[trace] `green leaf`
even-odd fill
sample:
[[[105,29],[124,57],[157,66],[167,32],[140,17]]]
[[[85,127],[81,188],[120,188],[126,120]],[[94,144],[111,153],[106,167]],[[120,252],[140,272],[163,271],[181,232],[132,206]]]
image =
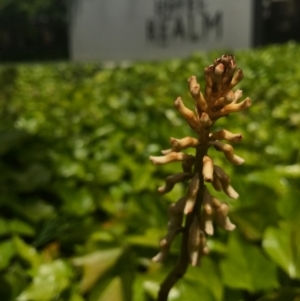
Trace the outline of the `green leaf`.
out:
[[[182,300],[197,301],[201,300],[202,301],[214,301],[216,300],[212,292],[212,289],[210,289],[204,286],[199,285],[195,285],[195,283],[186,283],[182,285],[181,284],[180,297],[176,300],[180,301]]]
[[[300,279],[300,243],[299,222],[295,223],[281,223],[279,228],[269,227],[266,231],[264,235],[263,242],[263,247],[272,260],[277,264],[292,278],[296,278]]]
[[[70,299],[69,301],[85,301],[83,297],[78,294],[73,294]]]
[[[72,272],[69,266],[64,261],[60,260],[55,261],[50,263],[43,264],[39,266],[33,278],[32,284],[27,288],[17,297],[17,301],[49,301],[53,300],[55,296],[57,296],[65,289],[70,285],[72,277]]]
[[[38,267],[41,262],[41,259],[35,248],[32,247],[25,243],[22,239],[17,236],[15,236],[13,240],[17,251],[17,253],[20,257],[26,261],[33,267]]]
[[[99,182],[103,184],[111,184],[120,180],[123,174],[123,170],[116,164],[110,163],[102,163],[99,167],[98,174],[96,175]]]
[[[26,137],[26,134],[23,132],[19,131],[15,129],[11,129],[7,131],[0,132],[0,155],[1,155],[9,151],[10,149],[14,147],[18,147],[23,141]]]
[[[6,268],[9,264],[11,259],[15,256],[16,252],[16,249],[14,244],[12,240],[7,240],[5,241],[0,243],[0,270]]]
[[[63,198],[64,203],[63,210],[68,213],[73,214],[77,216],[82,216],[93,211],[94,210],[94,206],[93,199],[90,193],[87,189],[78,189],[63,187],[59,187],[58,191],[59,195]]]
[[[19,219],[14,219],[10,221],[9,222],[10,229],[13,234],[19,234],[25,236],[32,236],[35,234],[35,230],[30,224],[26,223]]]
[[[74,258],[72,261],[75,266],[83,267],[83,277],[80,283],[80,292],[84,293],[91,289],[98,279],[109,269],[113,266],[118,259],[122,253],[122,249],[110,249],[112,250],[99,251],[80,257]]]
[[[142,235],[136,235],[128,236],[127,238],[127,242],[133,245],[138,246],[149,247],[157,249],[158,243],[159,238],[164,236],[165,234],[165,229],[162,231],[157,229],[153,229],[151,228]]]
[[[6,219],[4,219],[0,218],[0,236],[5,235],[9,233],[10,233],[9,223],[8,223]]]
[[[122,285],[122,282],[120,278],[119,277],[115,277],[109,284],[102,294],[101,295],[97,300],[98,301],[113,301],[111,300],[118,301],[124,301]]]
[[[299,221],[300,214],[299,205],[300,189],[297,188],[297,183],[295,188],[294,186],[290,187],[287,193],[281,198],[280,199],[276,207],[281,217],[283,217],[285,220],[293,222],[297,222],[298,219]],[[296,183],[298,182],[297,180]]]
[[[227,257],[222,261],[220,266],[224,282],[228,287],[239,289],[245,289],[251,292],[256,292],[258,291],[277,287],[276,270],[276,266],[265,257],[264,257],[259,248],[246,243],[235,234],[230,236],[227,249]]]
[[[213,261],[213,260],[208,257],[205,257],[201,259],[200,267],[191,267],[189,268],[184,281],[188,283],[192,286],[197,288],[202,287],[209,291],[209,300],[222,301],[223,299],[223,287],[217,266]]]
[[[250,173],[246,178],[250,183],[256,183],[260,185],[264,185],[267,187],[269,187],[278,193],[278,195],[281,195],[285,193],[287,189],[286,185],[281,181],[282,177],[283,177],[280,171],[281,170],[276,170],[272,169],[266,169],[262,171],[258,171]]]
[[[144,278],[137,276],[136,278],[135,276],[134,282],[132,287],[133,295],[132,301],[140,301],[144,299],[145,294],[143,286]]]
[[[285,301],[289,300],[298,301],[300,297],[300,290],[296,288],[290,288],[286,287],[288,288],[282,288],[278,291],[266,294],[266,295],[258,299],[257,301]]]
[[[15,301],[18,295],[25,289],[28,284],[28,275],[24,268],[23,267],[19,262],[15,261],[14,263],[11,263],[8,270],[6,270],[5,275],[4,277],[7,283],[5,284],[9,287],[10,291],[10,295],[11,299],[8,301]]]
[[[143,286],[145,292],[154,299],[156,299],[157,296],[159,291],[160,285],[161,284],[155,281],[147,280],[148,281],[144,281]],[[180,295],[178,288],[174,287],[170,290],[169,295],[169,299],[167,300],[178,300],[178,298]]]

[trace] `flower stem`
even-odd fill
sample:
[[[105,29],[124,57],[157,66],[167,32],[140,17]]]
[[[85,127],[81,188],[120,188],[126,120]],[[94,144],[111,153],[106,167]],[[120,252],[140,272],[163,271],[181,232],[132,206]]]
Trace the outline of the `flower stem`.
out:
[[[202,173],[203,165],[203,157],[207,154],[208,146],[208,137],[209,129],[203,129],[199,135],[199,139],[201,142],[196,148],[196,162],[194,170],[194,175],[198,172],[199,176],[199,188],[197,194],[195,205],[192,212],[187,215],[186,221],[182,231],[182,235],[181,246],[179,257],[175,265],[162,283],[159,291],[157,301],[167,301],[169,293],[173,286],[183,277],[187,270],[190,262],[190,257],[188,248],[189,234],[189,230],[192,224],[195,215],[200,212],[203,201],[204,181]]]

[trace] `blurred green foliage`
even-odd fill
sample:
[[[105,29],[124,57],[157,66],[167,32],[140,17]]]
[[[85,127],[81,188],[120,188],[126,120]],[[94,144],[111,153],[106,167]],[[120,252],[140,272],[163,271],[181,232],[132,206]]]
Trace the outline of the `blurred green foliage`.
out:
[[[165,234],[167,222],[167,205],[181,196],[185,188],[180,185],[166,196],[159,196],[155,189],[163,183],[166,176],[180,169],[176,164],[159,167],[152,166],[148,159],[149,154],[157,155],[161,149],[167,149],[169,137],[181,138],[193,133],[173,108],[172,102],[179,94],[187,104],[193,104],[188,94],[186,78],[195,74],[203,84],[203,68],[219,56],[220,51],[206,54],[198,54],[186,59],[155,63],[138,63],[126,68],[106,70],[95,64],[7,65],[0,67],[0,188],[0,290],[1,300],[12,301],[84,301],[147,301],[154,300],[159,284],[176,259],[178,246],[176,242],[166,263],[162,265],[152,263],[150,258],[158,252],[158,240]],[[231,115],[216,123],[216,129],[223,128],[244,135],[244,141],[235,147],[236,153],[246,159],[244,166],[231,166],[220,153],[211,150],[210,154],[232,177],[232,184],[240,194],[239,201],[232,201],[222,195],[217,196],[230,203],[232,220],[237,224],[236,232],[228,234],[220,230],[209,241],[210,255],[202,259],[200,268],[190,268],[185,278],[171,291],[170,300],[209,301],[300,301],[300,212],[299,208],[300,180],[300,46],[289,44],[250,51],[240,51],[235,54],[238,64],[244,71],[245,78],[239,86],[253,101],[253,106],[246,112]]]

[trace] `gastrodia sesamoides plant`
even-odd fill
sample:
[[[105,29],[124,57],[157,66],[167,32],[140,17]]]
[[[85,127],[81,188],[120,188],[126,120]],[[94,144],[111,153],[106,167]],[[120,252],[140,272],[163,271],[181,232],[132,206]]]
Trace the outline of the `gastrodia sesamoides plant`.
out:
[[[239,195],[230,184],[230,178],[223,168],[215,164],[213,159],[208,152],[211,147],[223,153],[226,158],[231,164],[240,165],[245,161],[234,153],[233,143],[241,142],[243,136],[239,133],[232,133],[228,130],[224,129],[215,132],[211,132],[212,125],[220,118],[246,109],[251,105],[251,101],[248,97],[240,101],[242,97],[242,91],[234,88],[243,78],[243,73],[241,69],[237,69],[235,58],[231,55],[224,55],[215,60],[213,65],[206,67],[204,71],[205,81],[205,86],[202,90],[195,76],[191,76],[188,80],[188,86],[191,96],[194,101],[194,112],[186,107],[179,96],[174,102],[175,108],[182,116],[195,133],[195,137],[186,137],[179,139],[170,137],[170,149],[162,150],[162,156],[150,156],[150,160],[158,165],[181,161],[182,172],[171,175],[166,178],[164,185],[158,188],[159,193],[164,194],[170,192],[178,182],[188,182],[186,193],[169,206],[169,221],[166,235],[160,242],[160,252],[152,259],[157,262],[162,262],[168,254],[172,242],[177,235],[181,235],[181,248],[177,263],[161,285],[158,297],[159,301],[167,300],[170,289],[185,273],[189,264],[194,266],[198,264],[200,258],[210,252],[206,242],[206,236],[214,234],[214,224],[228,231],[234,230],[235,226],[228,216],[229,208],[228,204],[219,200],[209,192],[206,186],[211,185],[217,191],[222,191],[233,199],[237,199]],[[190,148],[194,149],[194,155],[188,154],[184,151]]]

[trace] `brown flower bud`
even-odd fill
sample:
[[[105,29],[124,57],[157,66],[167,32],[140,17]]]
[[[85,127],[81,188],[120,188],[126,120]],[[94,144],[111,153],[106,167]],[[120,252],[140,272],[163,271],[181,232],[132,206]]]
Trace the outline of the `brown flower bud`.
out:
[[[195,162],[195,158],[193,157],[192,157],[188,159],[181,162],[183,163],[181,163],[182,169],[183,171],[188,173],[192,173],[192,170]]]
[[[200,231],[200,240],[199,255],[205,255],[209,254],[210,251],[206,243],[206,237],[204,232],[202,231]],[[198,263],[199,261],[200,257],[199,259],[198,257]]]
[[[194,157],[191,155],[190,155],[180,152],[170,152],[172,153],[168,153],[164,156],[151,156],[149,157],[153,164],[158,165],[170,163],[176,161],[182,161],[187,160]]]
[[[228,216],[229,207],[228,206],[226,203],[222,203],[222,205],[218,208],[215,211],[215,215],[217,224],[222,228],[228,231],[232,231],[237,227],[233,224],[232,224]]]
[[[242,97],[243,93],[243,91],[241,90],[236,90],[234,93],[234,101],[231,103],[237,103],[240,98]]]
[[[190,173],[186,173],[182,172],[184,173],[179,173],[172,175],[168,176],[166,179],[166,185],[164,186],[159,187],[158,190],[159,193],[164,194],[170,192],[178,182],[182,182],[186,180],[191,178],[192,175]]]
[[[199,114],[207,110],[207,104],[205,100],[201,91],[199,83],[198,84],[195,76],[191,76],[188,80],[189,85],[189,89],[192,96],[196,103],[198,112]]]
[[[215,66],[214,73],[217,75],[223,75],[223,74],[225,70],[225,69],[224,65],[221,63],[219,63],[219,64]]]
[[[186,200],[186,202],[184,210],[184,214],[188,214],[191,213],[194,207],[196,199],[199,186],[199,175],[197,172],[192,179],[189,185],[189,187],[185,198]]]
[[[212,185],[216,191],[222,191],[222,185],[220,181],[217,176],[214,176],[212,183]]]
[[[175,107],[178,111],[184,118],[187,122],[191,128],[197,132],[198,130],[199,125],[196,117],[193,111],[192,111],[186,107],[185,106],[183,103],[181,98],[179,97],[174,101],[174,105]]]
[[[226,140],[229,142],[240,142],[242,139],[242,135],[240,134],[234,134],[224,129],[221,130],[216,132],[210,135],[209,139],[210,141],[221,140]]]
[[[204,209],[202,213],[202,218],[203,220],[205,233],[209,235],[213,235],[214,231],[213,222],[213,215],[211,211],[211,214],[208,214]]]
[[[251,101],[249,97],[248,96],[245,100],[239,103],[233,103],[229,104],[213,114],[217,117],[225,116],[231,113],[238,112],[245,110],[251,106]]]
[[[240,69],[238,69],[236,73],[234,75],[231,81],[230,85],[230,89],[232,89],[234,87],[243,79],[244,75],[242,70]]]
[[[206,182],[212,182],[213,180],[213,163],[212,159],[208,156],[204,156],[203,159],[203,171],[202,171],[205,183]]]
[[[169,252],[170,246],[176,235],[181,229],[183,227],[181,227],[183,219],[183,210],[185,203],[185,198],[180,198],[177,202],[170,205],[169,208],[169,212],[170,220],[168,224],[168,232],[166,236],[160,241],[160,247],[161,251],[154,257],[151,259],[155,262],[161,262],[165,259]]]
[[[233,149],[233,148],[231,145],[222,143],[218,141],[211,141],[209,144],[214,146],[218,151],[222,151],[229,162],[236,165],[240,165],[244,163],[244,159],[234,154]]]
[[[212,215],[213,210],[213,206],[212,197],[206,187],[205,188],[203,194],[203,208],[206,213],[210,215],[211,213]]]
[[[201,231],[200,229],[200,225],[196,216],[195,216],[189,230],[188,250],[189,252],[190,259],[191,265],[196,266],[198,262],[199,253],[200,245],[201,247],[200,240],[200,235]]]
[[[177,139],[172,137],[171,136],[170,141],[172,148],[173,151],[180,151],[190,147],[196,147],[198,144],[199,146],[199,140],[195,138],[191,137],[186,137],[181,139]]]
[[[215,176],[220,181],[223,191],[231,198],[236,199],[240,196],[239,195],[233,188],[230,184],[230,178],[225,172],[223,169],[216,165],[214,165],[214,172]]]
[[[209,128],[211,126],[212,122],[207,113],[202,113],[201,118],[200,116],[200,121],[201,125],[205,128]]]

